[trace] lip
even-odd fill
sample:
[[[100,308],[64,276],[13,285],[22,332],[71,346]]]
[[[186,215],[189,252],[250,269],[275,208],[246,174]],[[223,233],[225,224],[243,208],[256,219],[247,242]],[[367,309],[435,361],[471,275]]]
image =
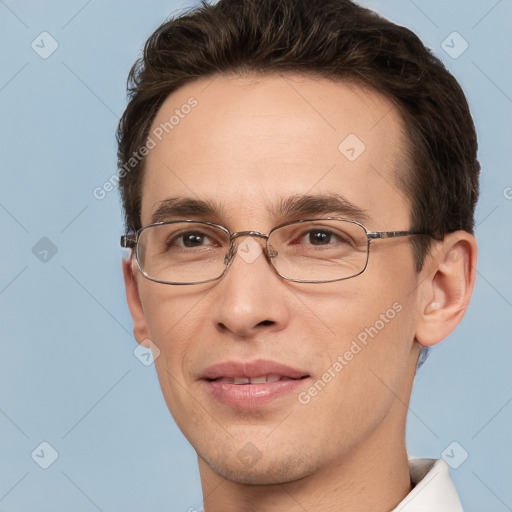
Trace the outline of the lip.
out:
[[[210,380],[216,379],[224,377],[229,378],[242,377],[249,378],[253,378],[264,375],[280,375],[289,378],[298,379],[306,375],[309,375],[307,371],[291,367],[287,365],[270,360],[259,359],[259,360],[236,362],[238,361],[229,361],[218,363],[207,368],[200,376],[200,378]]]
[[[307,371],[302,370],[274,361],[261,359],[243,362],[230,361],[218,363],[206,369],[200,376],[210,394],[216,399],[232,407],[243,409],[252,409],[264,406],[279,398],[294,392],[306,382],[310,377]],[[216,380],[216,379],[254,378],[269,375],[281,375],[281,380],[274,382],[239,384]]]

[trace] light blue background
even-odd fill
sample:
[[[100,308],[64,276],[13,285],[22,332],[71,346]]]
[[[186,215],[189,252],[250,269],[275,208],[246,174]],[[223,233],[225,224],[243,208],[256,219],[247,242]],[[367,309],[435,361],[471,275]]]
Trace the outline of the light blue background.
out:
[[[146,367],[132,354],[135,347],[120,271],[122,222],[117,190],[98,201],[91,192],[116,173],[115,127],[125,105],[125,81],[129,69],[147,37],[172,12],[189,5],[171,1],[72,0],[66,1],[0,0],[0,162],[1,166],[0,215],[2,246],[0,278],[1,344],[0,373],[0,509],[5,512],[184,511],[202,504],[195,454],[174,424],[162,398],[153,367]],[[478,279],[473,301],[460,328],[433,352],[417,378],[408,422],[408,445],[412,455],[437,457],[455,440],[470,457],[452,473],[466,511],[501,512],[512,508],[511,471],[512,380],[510,375],[512,300],[512,199],[511,151],[512,73],[510,63],[512,8],[511,0],[367,0],[360,2],[415,31],[459,79],[467,93],[479,134],[482,169],[481,198],[477,212],[477,234],[480,244]],[[44,440],[58,451],[58,460],[44,471],[31,459],[31,452]],[[30,47],[33,40],[45,30],[59,43],[57,51],[44,60]],[[440,47],[443,40],[455,30],[470,44],[460,57],[454,60]],[[31,250],[42,237],[48,237],[59,251],[43,264]],[[455,456],[464,454],[457,446]]]

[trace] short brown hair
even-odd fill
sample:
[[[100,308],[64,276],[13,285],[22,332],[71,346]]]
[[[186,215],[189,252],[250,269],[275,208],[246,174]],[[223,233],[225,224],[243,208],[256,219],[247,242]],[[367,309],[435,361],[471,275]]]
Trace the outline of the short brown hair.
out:
[[[200,78],[211,76],[249,73],[264,74],[287,72],[299,73],[340,81],[350,81],[372,88],[389,98],[400,110],[405,123],[409,158],[413,169],[396,178],[400,187],[411,200],[411,230],[428,233],[438,239],[458,229],[473,232],[475,207],[478,195],[478,178],[480,167],[477,157],[477,140],[474,125],[464,93],[455,79],[413,32],[347,0],[221,0],[213,6],[205,3],[183,15],[162,24],[147,41],[142,56],[131,69],[128,80],[129,103],[118,125],[118,157],[121,194],[127,228],[141,228],[141,186],[145,160],[140,157],[127,172],[126,162],[146,143],[152,122],[166,97],[181,86]],[[431,238],[412,237],[418,271],[420,270]]]

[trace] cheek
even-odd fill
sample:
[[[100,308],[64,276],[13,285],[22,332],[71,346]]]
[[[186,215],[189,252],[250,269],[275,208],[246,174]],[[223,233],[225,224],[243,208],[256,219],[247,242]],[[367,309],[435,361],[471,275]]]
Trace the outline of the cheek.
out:
[[[413,272],[405,271],[400,279],[396,279],[396,270],[392,273],[382,269],[377,270],[374,265],[375,272],[368,271],[355,278],[319,288],[303,290],[300,294],[300,302],[306,304],[317,320],[316,325],[324,331],[330,331],[331,335],[325,337],[324,347],[328,348],[330,352],[338,347],[342,348],[351,341],[357,339],[363,343],[372,339],[403,338],[404,330],[413,332],[414,314],[416,299],[414,288],[416,281]],[[394,274],[393,279],[385,277]]]
[[[407,403],[405,381],[409,372],[414,335],[414,322],[410,320],[413,306],[408,300],[405,291],[398,293],[396,289],[389,294],[384,290],[366,295],[362,288],[353,293],[347,292],[335,301],[326,301],[322,319],[337,333],[326,344],[324,339],[318,340],[323,349],[322,372],[300,398],[309,418],[314,418],[314,425],[322,424],[319,418],[324,418],[334,439],[339,438],[347,445],[367,435],[383,421],[397,402],[396,397],[401,397],[402,403]],[[335,423],[331,418],[338,418]]]
[[[410,261],[404,261],[403,272],[400,279],[396,279],[396,273],[385,272],[385,268],[378,269],[375,264],[372,272],[366,272],[354,279],[336,284],[336,290],[325,296],[319,294],[300,297],[320,318],[318,325],[327,326],[333,335],[321,337],[319,344],[323,349],[322,366],[343,377],[338,380],[340,388],[350,389],[354,398],[368,395],[368,390],[373,389],[376,395],[389,394],[388,386],[397,393],[411,360],[410,356],[413,345],[417,312],[416,275],[412,269]],[[332,366],[336,360],[339,364],[333,370]],[[392,273],[395,277],[391,279],[386,277]]]
[[[143,285],[139,290],[145,318],[150,332],[155,338],[160,338],[165,334],[170,335],[181,323],[186,321],[188,316],[193,314],[196,305],[200,303],[204,294],[196,286],[193,290],[192,287],[187,288],[178,286],[164,285],[146,280]]]
[[[189,388],[191,369],[195,367],[195,360],[194,355],[201,342],[201,338],[205,339],[205,329],[204,314],[200,315],[202,294],[192,293],[182,293],[181,289],[170,290],[157,284],[158,288],[147,289],[145,293],[141,292],[141,298],[151,341],[156,344],[160,351],[159,357],[154,361],[163,396],[174,419],[181,429],[187,430],[187,425],[194,422],[195,411],[190,409],[190,392]]]
[[[157,361],[157,369],[165,369],[180,379],[188,366],[187,359],[193,348],[200,342],[201,332],[205,328],[204,316],[200,316],[201,304],[206,292],[191,289],[185,291],[181,288],[174,289],[155,283],[149,283],[146,289],[141,290],[141,299],[151,341],[157,345],[160,351],[160,355]]]

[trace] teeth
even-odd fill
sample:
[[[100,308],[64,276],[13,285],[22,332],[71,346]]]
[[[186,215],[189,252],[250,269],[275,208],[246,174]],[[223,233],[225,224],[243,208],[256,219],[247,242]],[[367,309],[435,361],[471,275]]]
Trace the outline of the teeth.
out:
[[[281,380],[281,375],[264,375],[258,377],[250,378],[242,377],[236,378],[232,378],[224,377],[217,379],[220,382],[222,382],[239,385],[249,384],[272,383],[277,382]]]
[[[266,375],[261,377],[251,378],[250,381],[253,384],[262,383],[266,383],[267,381],[268,383]]]

